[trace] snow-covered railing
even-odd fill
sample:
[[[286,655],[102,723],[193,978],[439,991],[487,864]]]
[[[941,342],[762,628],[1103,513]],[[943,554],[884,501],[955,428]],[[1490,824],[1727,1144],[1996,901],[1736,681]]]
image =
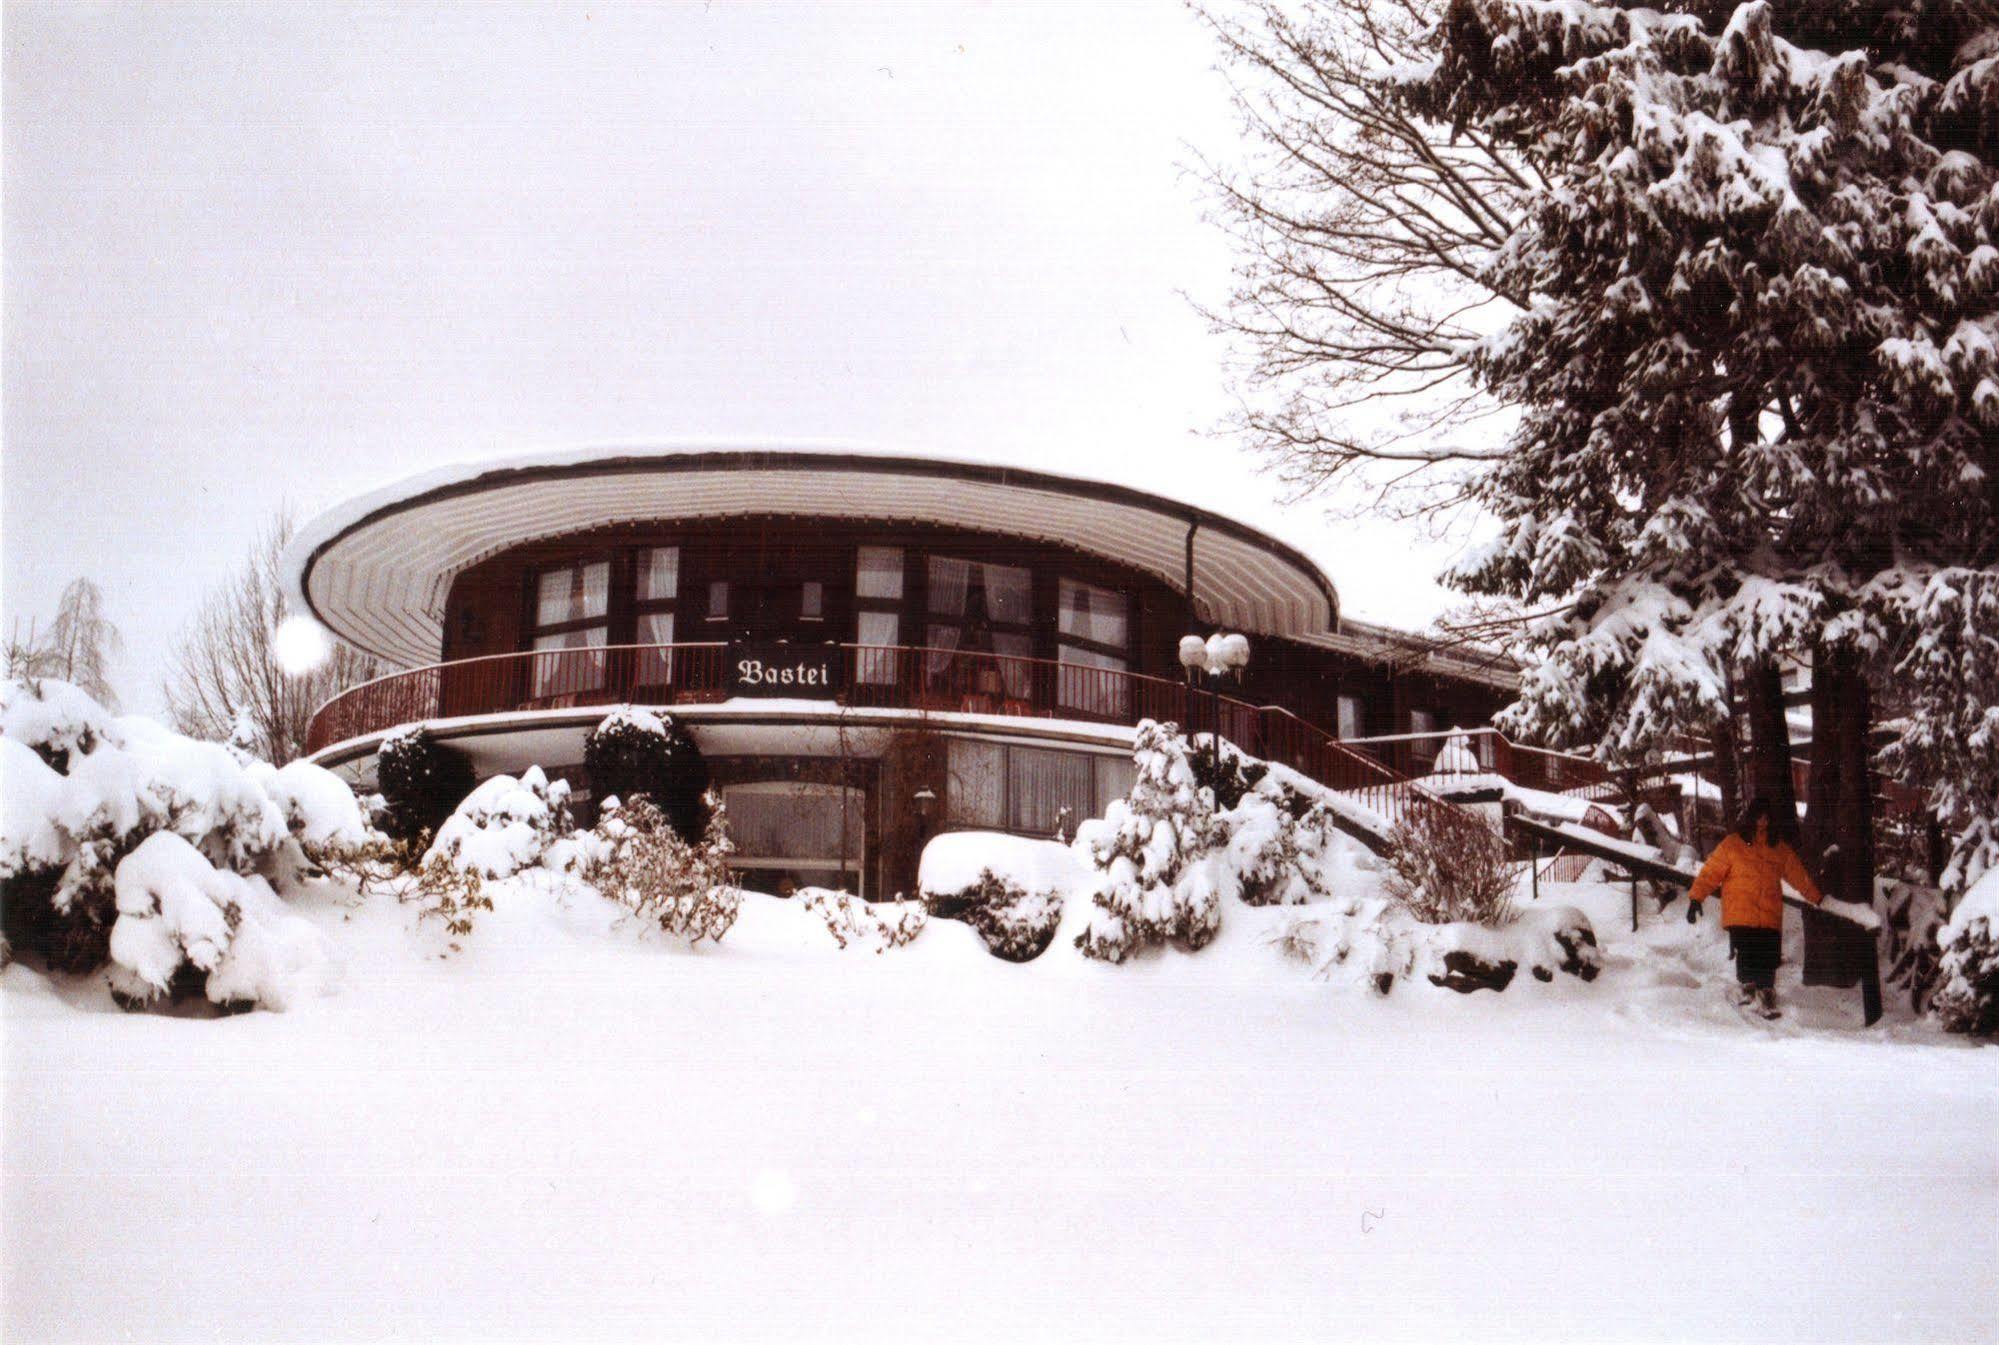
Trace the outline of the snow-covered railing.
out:
[[[1624,788],[1616,773],[1593,759],[1574,754],[1516,744],[1491,726],[1372,736],[1342,740],[1347,747],[1374,758],[1399,775],[1420,776],[1430,773],[1436,760],[1456,738],[1480,767],[1525,787],[1597,800],[1619,798]]]

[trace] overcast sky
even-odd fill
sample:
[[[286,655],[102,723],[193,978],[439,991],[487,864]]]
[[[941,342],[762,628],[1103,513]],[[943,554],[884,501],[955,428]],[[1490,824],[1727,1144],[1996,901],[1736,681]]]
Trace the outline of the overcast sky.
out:
[[[1237,513],[1305,546],[1332,575],[1349,613],[1416,628],[1449,601],[1429,578],[1451,554],[1392,524],[1328,523],[1317,504],[1278,507],[1276,485],[1214,429],[1227,408],[1221,347],[1183,296],[1225,293],[1230,255],[1184,166],[1190,144],[1226,156],[1237,136],[1208,36],[1175,4],[520,6],[143,5],[10,3],[5,10],[4,594],[6,619],[46,618],[63,583],[80,573],[97,579],[130,645],[117,679],[130,709],[155,709],[166,646],[283,500],[311,512],[427,467],[573,443],[705,438],[850,440],[1122,479]]]

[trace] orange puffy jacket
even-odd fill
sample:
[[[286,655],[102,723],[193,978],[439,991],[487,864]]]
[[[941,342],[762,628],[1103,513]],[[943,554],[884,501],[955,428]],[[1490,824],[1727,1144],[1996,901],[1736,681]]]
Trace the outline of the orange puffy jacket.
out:
[[[1720,889],[1723,927],[1781,928],[1782,884],[1788,881],[1807,901],[1817,906],[1824,898],[1794,851],[1783,841],[1761,844],[1746,841],[1737,833],[1730,833],[1717,847],[1700,870],[1689,892],[1691,901],[1698,902]]]

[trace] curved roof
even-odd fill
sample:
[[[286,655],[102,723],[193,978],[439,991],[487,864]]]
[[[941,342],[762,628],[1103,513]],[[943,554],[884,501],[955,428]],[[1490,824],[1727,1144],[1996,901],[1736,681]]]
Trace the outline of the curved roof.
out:
[[[1251,527],[1197,506],[1123,486],[993,464],[846,449],[702,447],[584,449],[456,467],[421,475],[334,508],[302,528],[284,557],[292,598],[342,640],[400,665],[430,664],[440,656],[445,598],[457,574],[494,554],[533,540],[624,522],[786,515],[943,524],[1058,544],[1139,569],[1183,590],[1190,528],[1193,534],[1196,613],[1202,621],[1267,635],[1311,636],[1337,628],[1339,601],[1330,579],[1301,552]]]

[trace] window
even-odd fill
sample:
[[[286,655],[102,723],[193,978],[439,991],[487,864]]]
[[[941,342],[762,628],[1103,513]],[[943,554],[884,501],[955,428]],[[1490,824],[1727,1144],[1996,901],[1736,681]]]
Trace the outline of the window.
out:
[[[858,598],[900,601],[904,592],[904,561],[902,548],[872,546],[858,547],[855,594]]]
[[[1365,721],[1363,701],[1358,695],[1342,694],[1337,697],[1337,736],[1341,739],[1353,739],[1365,736]]]
[[[1418,709],[1409,711],[1409,733],[1414,734],[1435,734],[1438,720],[1435,711]]]
[[[1128,714],[1129,682],[1122,674],[1128,669],[1129,601],[1125,594],[1064,577],[1058,584],[1058,662],[1057,695],[1060,706],[1119,720]]]
[[[633,607],[635,613],[633,642],[643,646],[670,645],[674,643],[678,592],[679,550],[676,546],[639,549],[635,557]],[[668,649],[643,649],[637,657],[635,682],[641,686],[662,686],[672,683],[672,654]]]
[[[1008,749],[1009,830],[1038,835],[1054,835],[1058,830],[1072,838],[1078,823],[1094,815],[1094,766],[1091,757],[1081,753],[1013,746]]]
[[[856,644],[880,648],[862,650],[857,656],[856,677],[861,684],[888,685],[897,681],[897,657],[890,648],[901,643],[901,609],[904,590],[904,552],[898,547],[861,546],[857,550],[855,587]]]
[[[708,588],[707,621],[726,621],[729,615],[730,599],[730,586],[728,581],[711,581]]]
[[[609,608],[610,562],[598,561],[544,570],[537,575],[534,590],[534,617],[529,647],[540,655],[533,660],[531,695],[538,698],[566,695],[600,687],[604,680]]]
[[[824,620],[824,584],[820,581],[804,581],[801,588],[800,607],[800,620],[817,622]]]
[[[952,826],[1004,830],[1049,837],[1061,828],[1072,837],[1079,822],[1103,815],[1111,800],[1127,796],[1136,773],[1129,758],[954,738],[948,740],[946,818]]]
[[[930,688],[960,695],[1028,697],[1032,678],[1031,577],[1028,569],[933,555],[928,561],[928,612],[925,641],[931,652],[925,656],[925,679]],[[997,658],[976,658],[980,653],[1001,656]]]

